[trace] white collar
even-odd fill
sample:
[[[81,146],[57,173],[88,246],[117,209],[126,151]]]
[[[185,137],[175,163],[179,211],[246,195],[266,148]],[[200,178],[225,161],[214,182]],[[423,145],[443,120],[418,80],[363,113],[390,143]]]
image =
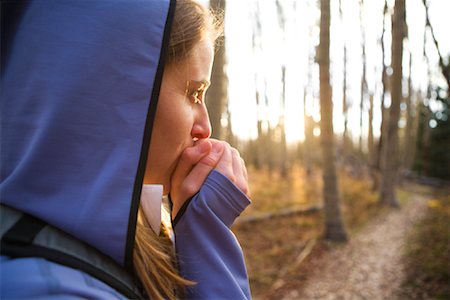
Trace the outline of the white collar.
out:
[[[153,231],[158,235],[160,234],[161,226],[161,213],[163,193],[163,185],[153,184],[144,184],[142,188],[141,199],[141,205],[144,213]]]

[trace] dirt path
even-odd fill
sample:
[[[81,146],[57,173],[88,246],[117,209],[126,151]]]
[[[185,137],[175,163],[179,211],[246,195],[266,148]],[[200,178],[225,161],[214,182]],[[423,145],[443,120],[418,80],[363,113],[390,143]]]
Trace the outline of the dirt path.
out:
[[[401,261],[402,252],[407,234],[413,224],[422,218],[425,212],[426,200],[424,196],[416,195],[407,205],[400,210],[396,210],[376,219],[354,236],[349,243],[332,250],[318,260],[314,265],[314,269],[302,291],[294,290],[287,293],[283,299],[388,299],[397,299],[396,295],[403,278],[403,267]]]

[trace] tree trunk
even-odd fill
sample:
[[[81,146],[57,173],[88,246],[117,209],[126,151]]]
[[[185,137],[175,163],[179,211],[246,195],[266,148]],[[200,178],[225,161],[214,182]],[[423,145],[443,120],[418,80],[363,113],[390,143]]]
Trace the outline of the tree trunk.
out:
[[[282,178],[286,179],[288,175],[288,162],[287,147],[285,127],[285,118],[286,104],[285,100],[286,96],[286,71],[285,66],[282,66],[282,82],[283,86],[282,91],[282,115],[279,120],[280,132],[281,137],[280,138],[280,159],[279,164],[280,171]]]
[[[366,67],[367,63],[366,62],[365,39],[365,32],[363,24],[363,19],[364,1],[360,0],[360,22],[362,42],[362,59],[363,67],[361,79],[360,94],[361,92],[360,107],[360,125],[359,148],[359,152],[362,156],[363,152],[363,140],[363,118],[364,102],[365,96],[367,92],[366,71]]]
[[[382,33],[380,43],[381,41],[382,59],[382,77],[381,79],[382,83],[381,106],[381,114],[380,135],[377,146],[375,150],[375,159],[374,170],[372,178],[373,179],[372,190],[377,192],[380,188],[380,179],[382,166],[384,163],[382,160],[382,150],[386,134],[386,127],[388,116],[387,111],[385,107],[385,96],[388,89],[388,85],[385,61],[385,46],[384,41],[386,16],[388,7],[387,6],[387,0],[384,3],[383,20]]]
[[[225,71],[226,57],[225,40],[223,39],[220,46],[218,46],[215,54],[211,77],[212,84],[208,91],[208,99],[207,103],[212,130],[211,137],[218,139],[224,138],[224,134],[222,129],[221,122],[222,115],[227,105],[227,97],[228,79]],[[225,17],[225,0],[210,0],[210,8],[216,11],[223,12]]]
[[[369,111],[368,115],[369,119],[368,126],[368,150],[369,164],[371,169],[373,169],[375,159],[374,154],[374,146],[373,125],[373,105],[373,98],[374,98],[373,94],[370,94],[369,99]]]
[[[324,187],[323,191],[324,197],[325,219],[325,238],[334,241],[347,241],[347,235],[342,220],[340,206],[339,207],[340,198],[338,190],[336,169],[335,164],[335,157],[334,140],[332,118],[332,111],[333,107],[332,103],[329,67],[330,62],[329,58],[330,36],[330,0],[321,0],[320,43],[318,54],[319,69],[320,75],[320,86],[321,136],[323,162],[323,179]]]
[[[378,172],[376,167],[377,159],[376,151],[373,132],[373,119],[374,105],[373,101],[375,96],[371,93],[369,97],[369,107],[368,120],[369,118],[368,127],[368,152],[369,170],[373,185],[373,187],[377,181],[378,183]]]
[[[260,110],[262,103],[261,97],[262,97],[261,93],[258,88],[258,72],[255,72],[254,77],[256,90],[255,91],[256,108],[257,132],[257,137],[253,145],[254,145],[255,166],[258,170],[263,167],[264,163],[263,150],[263,136],[262,123],[263,117]],[[260,44],[261,36],[261,27],[260,14],[258,2],[255,2],[255,9],[256,9],[252,18],[254,21],[253,25],[252,38],[252,42],[253,52],[256,53],[260,51],[261,47],[261,42]]]
[[[304,132],[305,136],[303,148],[303,162],[306,173],[308,176],[312,174],[312,155],[311,155],[313,139],[314,139],[313,134],[314,121],[312,117],[306,113],[306,108],[305,106],[304,121]],[[305,97],[303,98],[306,98],[306,93],[305,91]]]
[[[398,164],[397,160],[398,144],[398,123],[400,112],[400,105],[402,94],[402,67],[403,45],[405,17],[405,0],[396,0],[395,5],[392,23],[392,65],[393,73],[391,79],[391,106],[389,110],[389,119],[386,140],[382,150],[382,155],[385,159],[385,163],[382,169],[382,173],[380,193],[380,198],[379,200],[381,204],[393,207],[400,207],[396,197],[395,190],[397,179]]]
[[[344,123],[343,140],[342,144],[344,156],[349,154],[349,142],[347,126],[348,124],[348,115],[347,90],[347,49],[346,44],[344,39],[343,60],[343,87],[342,91],[343,93],[342,106],[342,110],[344,118]],[[342,0],[340,0],[339,3],[339,10],[341,19],[343,22],[344,18],[342,8]]]
[[[414,132],[413,127],[415,110],[414,105],[412,100],[413,96],[411,69],[412,63],[412,56],[409,52],[409,66],[408,89],[408,94],[405,98],[406,110],[406,122],[402,153],[403,160],[402,164],[404,169],[408,170],[412,168],[413,159],[414,155],[413,150],[414,147],[410,147],[410,145],[415,145],[414,140]]]
[[[435,36],[434,31],[429,19],[428,7],[427,0],[423,0],[424,8],[425,6],[426,18],[426,25],[430,30],[439,58],[439,65],[441,69],[442,74],[444,77],[447,83],[448,88],[450,89],[450,64],[445,65],[444,60],[442,54],[441,54],[438,42]]]
[[[314,121],[310,114],[308,114],[307,109],[307,97],[309,92],[313,98],[313,86],[312,79],[313,81],[312,71],[312,67],[314,63],[314,56],[311,50],[309,54],[308,67],[308,72],[307,70],[308,77],[308,81],[307,85],[304,90],[303,107],[304,129],[305,141],[304,139],[303,155],[304,165],[306,173],[309,177],[312,173],[312,153],[314,137],[313,135],[314,125],[315,127]]]

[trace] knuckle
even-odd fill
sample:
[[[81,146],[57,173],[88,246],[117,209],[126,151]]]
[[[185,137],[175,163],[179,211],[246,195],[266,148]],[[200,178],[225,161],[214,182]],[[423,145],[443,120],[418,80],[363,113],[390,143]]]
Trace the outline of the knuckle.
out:
[[[193,148],[188,148],[184,150],[181,156],[181,160],[185,162],[189,162],[193,161],[195,154],[195,152]]]
[[[235,148],[231,148],[232,154],[237,157],[240,157],[240,155],[239,151]]]
[[[218,161],[216,158],[210,155],[208,155],[200,161],[200,164],[202,164],[212,168],[213,167],[215,167]]]
[[[231,150],[232,148],[230,144],[229,143],[225,141],[221,141],[226,149]]]
[[[249,189],[247,184],[243,181],[241,181],[240,184],[237,185],[238,187],[244,194],[248,194],[249,193]]]
[[[191,183],[184,183],[182,188],[184,193],[189,197],[193,195],[198,192],[199,188],[196,184],[189,182]]]
[[[234,183],[236,183],[237,179],[235,175],[231,173],[230,175],[229,173],[227,177],[231,180],[229,181],[232,181]]]

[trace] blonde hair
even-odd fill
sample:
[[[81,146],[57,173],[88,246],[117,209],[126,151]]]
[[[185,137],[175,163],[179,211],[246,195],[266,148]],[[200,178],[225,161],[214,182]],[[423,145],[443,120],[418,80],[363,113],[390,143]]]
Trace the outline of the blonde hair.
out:
[[[223,32],[223,12],[216,11],[214,12],[210,11],[200,4],[192,0],[177,0],[177,4],[169,42],[169,50],[167,54],[167,64],[179,63],[189,57],[195,44],[206,38],[210,38],[213,43],[217,43]]]
[[[148,296],[152,299],[175,299],[182,296],[185,287],[194,283],[185,279],[179,275],[174,248],[165,225],[161,223],[161,235],[154,234],[140,206],[138,213],[133,258],[134,268],[144,287]],[[195,44],[205,38],[209,38],[215,43],[221,32],[221,23],[215,15],[204,7],[193,0],[177,0],[175,12],[169,42],[169,49],[166,59],[166,64],[169,65],[179,63],[188,58]]]
[[[178,273],[176,266],[175,252],[166,227],[162,223],[161,232],[159,236],[154,233],[147,220],[141,208],[138,210],[138,218],[136,230],[134,254],[134,264],[135,270],[148,295],[152,299],[176,299],[177,296],[182,296],[185,285],[192,285],[193,283],[181,277]]]

